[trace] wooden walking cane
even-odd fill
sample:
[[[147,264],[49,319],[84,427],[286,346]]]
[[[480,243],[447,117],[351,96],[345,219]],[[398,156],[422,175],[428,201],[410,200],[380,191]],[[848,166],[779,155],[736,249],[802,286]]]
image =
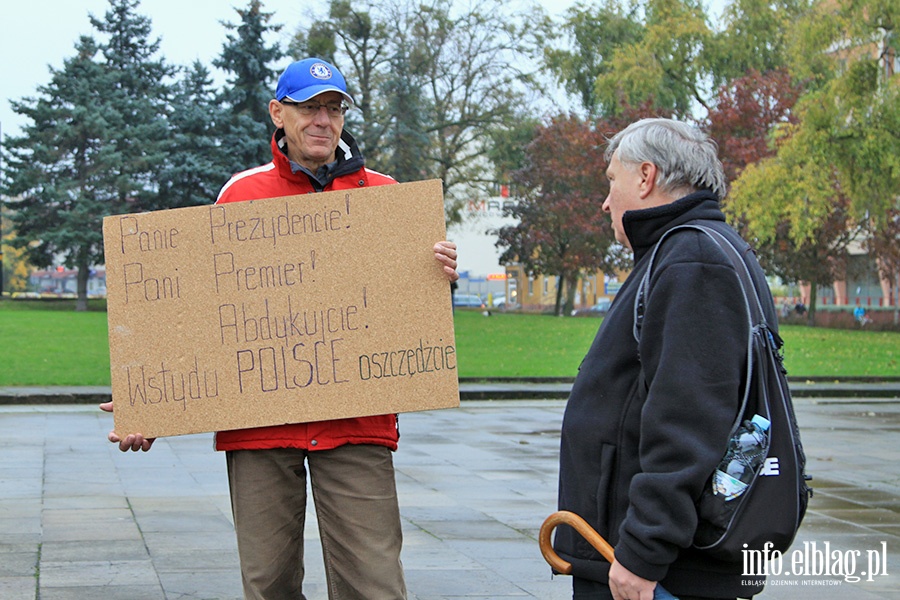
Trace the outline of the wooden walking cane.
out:
[[[542,554],[548,564],[557,572],[566,575],[571,575],[572,565],[557,555],[552,546],[552,532],[560,524],[565,524],[571,526],[581,535],[611,564],[615,561],[614,548],[580,516],[569,511],[558,511],[548,516],[540,528],[539,537],[539,543]],[[654,600],[679,600],[658,584],[654,589]]]
[[[571,526],[591,544],[611,565],[614,561],[614,548],[601,536],[580,516],[570,511],[558,511],[547,517],[540,529],[539,542],[542,555],[551,567],[558,572],[565,575],[571,575],[572,565],[558,556],[552,546],[551,536],[554,529],[560,524],[565,524]]]

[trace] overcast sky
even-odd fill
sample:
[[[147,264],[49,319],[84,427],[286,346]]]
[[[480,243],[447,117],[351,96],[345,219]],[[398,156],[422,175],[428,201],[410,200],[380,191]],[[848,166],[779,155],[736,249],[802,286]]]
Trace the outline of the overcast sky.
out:
[[[96,33],[89,21],[88,14],[102,18],[109,6],[108,0],[45,0],[33,3],[27,0],[20,2],[4,1],[0,14],[0,126],[3,136],[18,135],[23,124],[22,118],[11,110],[9,101],[35,95],[38,86],[47,84],[50,80],[49,66],[60,69],[64,59],[73,56],[75,45],[80,35]],[[161,38],[160,54],[172,65],[188,65],[198,59],[212,69],[212,60],[219,55],[227,32],[220,22],[239,23],[239,17],[233,7],[245,8],[250,0],[142,0],[137,11],[151,19],[154,38]],[[296,0],[263,0],[263,10],[275,13],[271,22],[284,24],[281,34],[286,42],[303,18],[309,3]],[[573,4],[573,0],[541,0],[551,14],[557,15]]]
[[[89,21],[88,13],[102,19],[109,6],[108,0],[67,0],[17,1],[5,0],[0,11],[0,130],[3,136],[19,134],[24,121],[10,109],[10,101],[35,95],[38,86],[47,84],[50,80],[49,66],[60,69],[64,59],[73,56],[75,45],[80,35],[96,33]],[[240,18],[233,7],[245,8],[250,0],[142,0],[137,12],[150,17],[153,29],[153,38],[161,38],[160,54],[171,64],[185,66],[198,59],[216,73],[211,63],[220,52],[227,33],[221,22],[238,23]],[[263,10],[275,13],[272,22],[285,25],[280,34],[285,44],[305,15],[309,3],[296,0],[263,0]],[[574,4],[576,0],[537,0],[555,17]],[[713,6],[720,6],[727,0],[709,0]]]

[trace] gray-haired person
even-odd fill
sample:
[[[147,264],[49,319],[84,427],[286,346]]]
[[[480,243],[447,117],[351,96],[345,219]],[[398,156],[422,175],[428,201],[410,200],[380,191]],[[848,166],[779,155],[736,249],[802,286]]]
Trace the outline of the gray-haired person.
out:
[[[570,527],[560,526],[554,545],[559,555],[573,565],[573,598],[581,599],[651,600],[657,583],[681,599],[750,597],[761,589],[758,578],[742,577],[742,565],[713,561],[691,546],[698,520],[695,504],[724,453],[732,424],[739,409],[746,375],[748,326],[740,281],[728,256],[701,232],[691,229],[675,232],[665,240],[656,256],[648,294],[645,298],[639,344],[634,336],[636,289],[647,268],[651,251],[664,233],[684,223],[703,224],[721,233],[743,252],[758,285],[765,286],[764,276],[749,247],[727,223],[719,204],[727,190],[715,142],[693,126],[667,119],[645,119],[632,124],[611,139],[607,151],[610,191],[601,208],[610,215],[616,239],[634,252],[635,268],[619,291],[580,368],[565,411],[561,436],[559,508],[578,513],[615,547],[615,562],[610,566]],[[777,323],[771,299],[765,307],[770,323]]]

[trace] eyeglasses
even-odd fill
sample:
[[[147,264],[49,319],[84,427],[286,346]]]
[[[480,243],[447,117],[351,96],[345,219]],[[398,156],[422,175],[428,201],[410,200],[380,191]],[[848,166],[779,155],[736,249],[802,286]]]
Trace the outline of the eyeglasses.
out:
[[[334,102],[322,103],[309,101],[300,103],[287,101],[282,101],[281,104],[295,107],[301,115],[308,116],[313,116],[317,114],[321,108],[325,108],[326,112],[330,118],[336,119],[341,117],[345,114],[349,107],[345,104],[341,102]]]

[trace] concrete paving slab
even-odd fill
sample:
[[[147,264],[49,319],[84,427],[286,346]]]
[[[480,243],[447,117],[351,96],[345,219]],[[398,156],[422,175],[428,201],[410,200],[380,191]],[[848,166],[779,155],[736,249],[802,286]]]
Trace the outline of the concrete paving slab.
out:
[[[0,598],[7,600],[35,600],[35,580],[34,576],[6,577],[0,576]]]
[[[39,558],[38,551],[31,551],[29,552],[4,552],[0,553],[0,579],[20,577],[26,574],[36,575]]]
[[[122,560],[102,561],[104,560],[52,562],[42,559],[40,565],[41,589],[50,588],[85,587],[108,586],[113,587],[125,585],[155,585],[158,581],[158,576],[149,558],[138,560]]]
[[[42,588],[40,600],[84,600],[88,599],[119,600],[158,600],[162,598],[172,598],[164,594],[160,585],[103,585],[101,586],[82,586],[51,588]],[[33,600],[34,596],[30,596],[28,600]]]

